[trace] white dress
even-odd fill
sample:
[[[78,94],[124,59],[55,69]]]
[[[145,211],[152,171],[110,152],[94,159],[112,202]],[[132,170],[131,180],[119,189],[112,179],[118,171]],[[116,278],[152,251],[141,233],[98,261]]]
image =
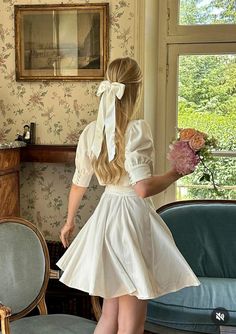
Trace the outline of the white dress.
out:
[[[188,286],[196,286],[200,284],[197,278],[177,248],[170,231],[164,222],[156,212],[150,198],[144,199],[138,196],[133,189],[132,185],[138,181],[150,177],[152,172],[154,147],[150,128],[144,120],[130,121],[126,131],[125,162],[126,175],[123,176],[118,185],[107,185],[98,205],[93,214],[78,234],[57,264],[63,271],[60,281],[71,287],[85,291],[92,295],[100,296],[104,298],[112,298],[128,294],[136,296],[140,299],[151,299]],[[80,137],[76,154],[76,169],[73,179],[73,183],[82,186],[87,187],[93,174],[93,169],[91,163],[91,150],[95,129],[96,122],[92,122],[84,130]],[[99,183],[103,185],[99,179]]]

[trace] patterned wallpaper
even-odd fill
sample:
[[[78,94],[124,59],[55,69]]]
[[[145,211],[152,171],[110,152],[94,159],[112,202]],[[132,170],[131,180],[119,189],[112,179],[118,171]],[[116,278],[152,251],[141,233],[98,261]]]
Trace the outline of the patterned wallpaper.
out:
[[[14,4],[43,4],[48,2],[40,0],[36,1],[0,0],[0,118],[1,122],[0,129],[0,141],[14,140],[18,132],[22,133],[23,125],[32,122],[36,122],[36,143],[57,144],[76,144],[82,130],[88,123],[96,118],[98,106],[98,98],[94,95],[99,84],[95,82],[15,82],[14,21]],[[74,165],[54,164],[24,163],[21,167],[20,181],[21,185],[21,213],[22,217],[30,220],[38,226],[47,239],[58,240],[60,228],[65,220],[67,209],[67,200],[74,169]],[[110,16],[110,59],[123,56],[129,56],[134,57],[134,38],[135,0],[110,0]],[[84,224],[93,211],[103,190],[97,183],[95,179],[93,179],[76,218],[78,229]],[[73,0],[65,0],[64,3],[73,3]],[[86,1],[76,1],[76,3],[86,3]],[[103,1],[95,0],[96,4]],[[53,3],[62,3],[54,0]]]

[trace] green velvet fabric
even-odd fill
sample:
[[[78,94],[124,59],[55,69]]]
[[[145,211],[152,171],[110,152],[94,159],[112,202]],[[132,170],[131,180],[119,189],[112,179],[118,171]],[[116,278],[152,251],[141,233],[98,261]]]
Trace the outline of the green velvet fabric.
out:
[[[235,263],[236,255],[236,206],[235,202],[227,203],[211,202],[186,204],[181,202],[175,203],[168,207],[158,210],[161,216],[171,230],[177,246],[195,273],[201,281],[201,285],[197,287],[189,287],[148,302],[147,323],[152,325],[157,324],[178,329],[207,333],[219,334],[219,328],[215,325],[211,319],[211,313],[214,308],[222,307],[229,311],[230,319],[228,324],[236,326],[236,267]]]
[[[82,318],[76,316],[61,314],[57,314],[53,315],[40,316],[26,317],[13,322],[11,324],[10,322],[11,334],[93,334],[96,324],[96,323],[88,319]]]
[[[10,223],[0,224],[0,287],[0,301],[11,308],[13,314],[18,313],[29,305],[37,296],[41,288],[44,279],[45,267],[45,262],[42,247],[35,233],[31,229],[26,226],[14,223]]]
[[[198,277],[202,285],[195,287],[188,287],[173,293],[171,293],[148,302],[148,311],[147,320],[148,322],[186,330],[193,330],[205,333],[218,333],[218,330],[212,321],[211,314],[214,309],[221,307],[227,309],[230,315],[229,325],[236,325],[236,311],[235,307],[236,285],[236,279]]]
[[[177,246],[197,276],[206,277],[236,278],[236,268],[235,264],[236,252],[236,205],[228,203],[223,204],[217,203],[208,203],[206,204],[176,205],[176,206],[165,210],[159,213],[172,232]]]

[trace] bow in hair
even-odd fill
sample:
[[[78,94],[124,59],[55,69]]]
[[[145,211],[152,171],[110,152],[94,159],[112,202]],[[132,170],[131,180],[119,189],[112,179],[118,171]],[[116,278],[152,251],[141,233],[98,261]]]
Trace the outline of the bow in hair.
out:
[[[107,80],[101,82],[97,92],[97,96],[101,96],[99,107],[98,115],[96,124],[95,133],[92,149],[93,154],[98,158],[100,154],[103,140],[103,131],[105,130],[106,141],[108,154],[108,158],[109,162],[113,160],[115,155],[115,135],[116,119],[116,115],[115,104],[116,98],[121,99],[124,93],[125,85],[121,83],[115,82],[111,82]]]

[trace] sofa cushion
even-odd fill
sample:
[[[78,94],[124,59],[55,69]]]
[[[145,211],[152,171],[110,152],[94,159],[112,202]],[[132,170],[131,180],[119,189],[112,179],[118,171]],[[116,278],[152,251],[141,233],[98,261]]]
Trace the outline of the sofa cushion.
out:
[[[197,276],[204,277],[236,278],[235,253],[236,255],[236,207],[235,202],[206,202],[197,203],[174,203],[166,207],[161,208],[157,211],[161,216],[170,229],[172,233],[178,248]]]
[[[212,311],[217,308],[225,308],[229,313],[230,318],[227,324],[230,325],[236,325],[236,310],[235,306],[236,292],[236,279],[220,278],[215,278],[199,277],[201,285],[196,287],[188,287],[155,299],[149,301],[148,305],[147,322],[166,326],[184,330],[196,331],[204,333],[218,333],[218,327],[213,322],[211,318]]]
[[[52,315],[48,315],[28,317],[23,318],[10,323],[11,334],[21,334],[25,333],[30,334],[87,334],[92,334],[95,329],[96,323],[90,320],[83,318],[75,316],[62,314],[54,314]]]

